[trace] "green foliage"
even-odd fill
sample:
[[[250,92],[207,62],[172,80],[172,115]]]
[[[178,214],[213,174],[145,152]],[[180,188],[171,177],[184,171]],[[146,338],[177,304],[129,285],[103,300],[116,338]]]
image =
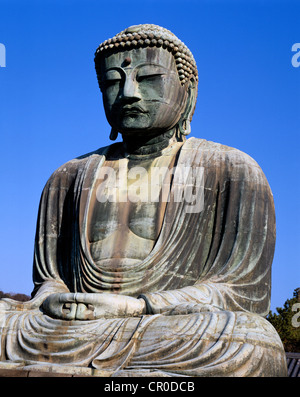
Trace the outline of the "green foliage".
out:
[[[299,307],[300,299],[300,290],[299,288],[294,291],[294,295],[292,299],[287,299],[282,309],[281,307],[276,308],[277,314],[270,311],[267,318],[277,331],[284,345],[285,351],[290,352],[300,352],[300,317],[296,321],[296,316],[300,309]]]

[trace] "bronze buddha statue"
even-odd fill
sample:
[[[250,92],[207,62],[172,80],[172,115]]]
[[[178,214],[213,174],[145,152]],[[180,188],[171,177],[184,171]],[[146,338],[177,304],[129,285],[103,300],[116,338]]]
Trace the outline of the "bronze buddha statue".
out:
[[[269,312],[271,267],[275,243],[275,217],[272,193],[263,172],[254,160],[239,150],[202,139],[187,138],[197,99],[198,74],[195,61],[187,46],[165,28],[147,24],[132,26],[101,44],[95,53],[95,66],[113,141],[120,133],[123,140],[68,162],[55,171],[46,184],[41,199],[37,225],[33,271],[34,288],[31,301],[20,303],[7,299],[0,300],[1,362],[79,368],[93,368],[101,375],[124,376],[286,376],[285,354],[280,339],[272,325],[264,318]]]

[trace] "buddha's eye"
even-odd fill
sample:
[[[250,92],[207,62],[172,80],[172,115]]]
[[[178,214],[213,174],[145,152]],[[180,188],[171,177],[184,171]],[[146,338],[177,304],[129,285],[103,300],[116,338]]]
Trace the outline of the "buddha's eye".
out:
[[[139,75],[139,73],[136,77],[136,80],[139,82],[144,81],[148,81],[152,80],[151,81],[162,77],[163,74],[161,74],[155,73],[157,74],[153,74]]]
[[[120,73],[116,70],[108,70],[104,75],[104,77],[101,83],[104,87],[109,86],[117,83],[121,81],[122,78]]]
[[[163,67],[155,65],[144,65],[139,68],[137,72],[136,79],[139,83],[140,82],[144,80],[154,80],[160,78],[164,75],[166,74],[166,70]]]

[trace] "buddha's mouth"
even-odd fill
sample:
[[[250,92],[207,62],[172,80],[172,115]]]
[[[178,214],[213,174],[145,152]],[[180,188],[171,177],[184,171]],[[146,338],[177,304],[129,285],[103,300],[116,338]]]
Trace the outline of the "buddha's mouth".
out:
[[[121,110],[122,114],[126,115],[131,114],[135,114],[146,113],[146,111],[141,107],[137,105],[131,106],[133,105],[125,105]]]

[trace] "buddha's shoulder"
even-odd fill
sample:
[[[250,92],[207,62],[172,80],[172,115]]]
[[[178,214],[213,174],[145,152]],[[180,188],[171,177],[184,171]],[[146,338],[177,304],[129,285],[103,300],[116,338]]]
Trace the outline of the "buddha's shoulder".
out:
[[[94,161],[95,165],[103,157],[101,156],[106,156],[110,151],[115,151],[119,144],[115,142],[115,144],[103,147],[77,157],[68,161],[63,164],[53,172],[48,181],[55,179],[63,180],[64,179],[69,181],[73,179],[86,168],[89,162]]]
[[[207,158],[210,162],[215,161],[219,163],[224,163],[222,162],[230,163],[233,165],[245,165],[260,168],[256,161],[252,157],[246,153],[238,149],[219,143],[199,138],[191,137],[185,142],[183,146],[183,150],[187,150],[189,152],[199,153],[198,158]]]
[[[116,152],[120,146],[120,143],[114,143],[114,144],[99,148],[95,150],[79,156],[66,162],[57,169],[56,172],[60,172],[66,170],[70,171],[72,170],[76,171],[81,168],[85,167],[86,163],[94,159],[94,160],[98,160],[103,156],[107,156],[109,153]]]

